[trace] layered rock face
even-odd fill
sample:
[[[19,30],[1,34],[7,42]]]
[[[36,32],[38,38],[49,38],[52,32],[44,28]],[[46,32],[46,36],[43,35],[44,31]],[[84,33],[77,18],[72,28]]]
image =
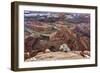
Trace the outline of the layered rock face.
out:
[[[61,29],[59,31],[55,32],[50,35],[50,41],[54,42],[61,45],[61,44],[66,43],[71,49],[72,50],[80,50],[78,51],[90,50],[90,38],[89,37],[84,35],[81,36],[80,37],[78,32],[75,32],[69,28],[65,27],[61,27]],[[80,27],[80,29],[81,29],[81,28]]]
[[[31,52],[32,51],[34,52],[31,54],[35,54],[32,56],[34,56],[39,52],[45,52],[46,49],[48,49],[53,52],[59,51],[60,46],[63,44],[69,45],[67,46],[69,47],[71,51],[90,51],[90,39],[89,30],[83,30],[83,28],[78,27],[75,26],[74,28],[70,28],[65,25],[60,25],[56,26],[58,30],[53,32],[50,34],[49,33],[48,40],[41,38],[43,39],[39,39],[42,37],[36,37],[32,36],[34,37],[29,37],[26,39],[25,40],[25,51]],[[87,29],[88,29],[88,27],[84,28]],[[83,25],[81,26],[83,27]]]
[[[67,46],[67,49],[68,47],[70,51],[78,51],[79,54],[81,51],[81,55],[85,56],[82,54],[84,53],[90,55],[90,52],[88,51],[92,50],[90,48],[90,37],[91,39],[90,34],[90,15],[88,14],[68,13],[69,14],[63,13],[50,13],[46,12],[44,13],[38,12],[38,14],[39,15],[30,17],[25,17],[27,20],[23,23],[25,24],[24,35],[25,39],[24,37],[25,43],[24,42],[25,51],[24,49],[25,53],[25,58],[37,56],[36,55],[41,52],[45,53],[46,51],[47,50],[55,55],[54,52],[58,52],[60,51],[61,53],[65,51],[61,51],[60,48],[63,44]],[[42,16],[40,15],[43,14]],[[34,15],[34,12],[33,13]]]

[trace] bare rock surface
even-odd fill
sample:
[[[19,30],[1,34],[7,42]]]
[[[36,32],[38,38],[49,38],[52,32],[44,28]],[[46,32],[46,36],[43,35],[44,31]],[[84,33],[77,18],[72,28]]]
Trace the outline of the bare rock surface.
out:
[[[38,61],[43,61],[44,59],[44,61],[57,60],[69,60],[73,59],[71,60],[76,59],[86,59],[87,57],[84,57],[80,55],[80,51],[71,51],[69,52],[47,52],[45,53],[41,52],[39,53],[35,56],[26,60],[25,61],[25,62]],[[89,58],[90,57],[88,57],[88,58]]]

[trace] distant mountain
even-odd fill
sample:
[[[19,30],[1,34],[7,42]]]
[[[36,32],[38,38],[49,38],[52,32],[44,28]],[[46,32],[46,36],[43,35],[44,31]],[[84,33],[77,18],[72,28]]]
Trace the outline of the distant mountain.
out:
[[[26,21],[29,20],[36,20],[42,22],[52,22],[50,23],[55,22],[61,20],[70,22],[71,23],[84,23],[82,22],[87,23],[91,22],[90,21],[90,14],[86,13],[72,13],[58,12],[47,12],[33,11],[24,11],[24,18]]]

